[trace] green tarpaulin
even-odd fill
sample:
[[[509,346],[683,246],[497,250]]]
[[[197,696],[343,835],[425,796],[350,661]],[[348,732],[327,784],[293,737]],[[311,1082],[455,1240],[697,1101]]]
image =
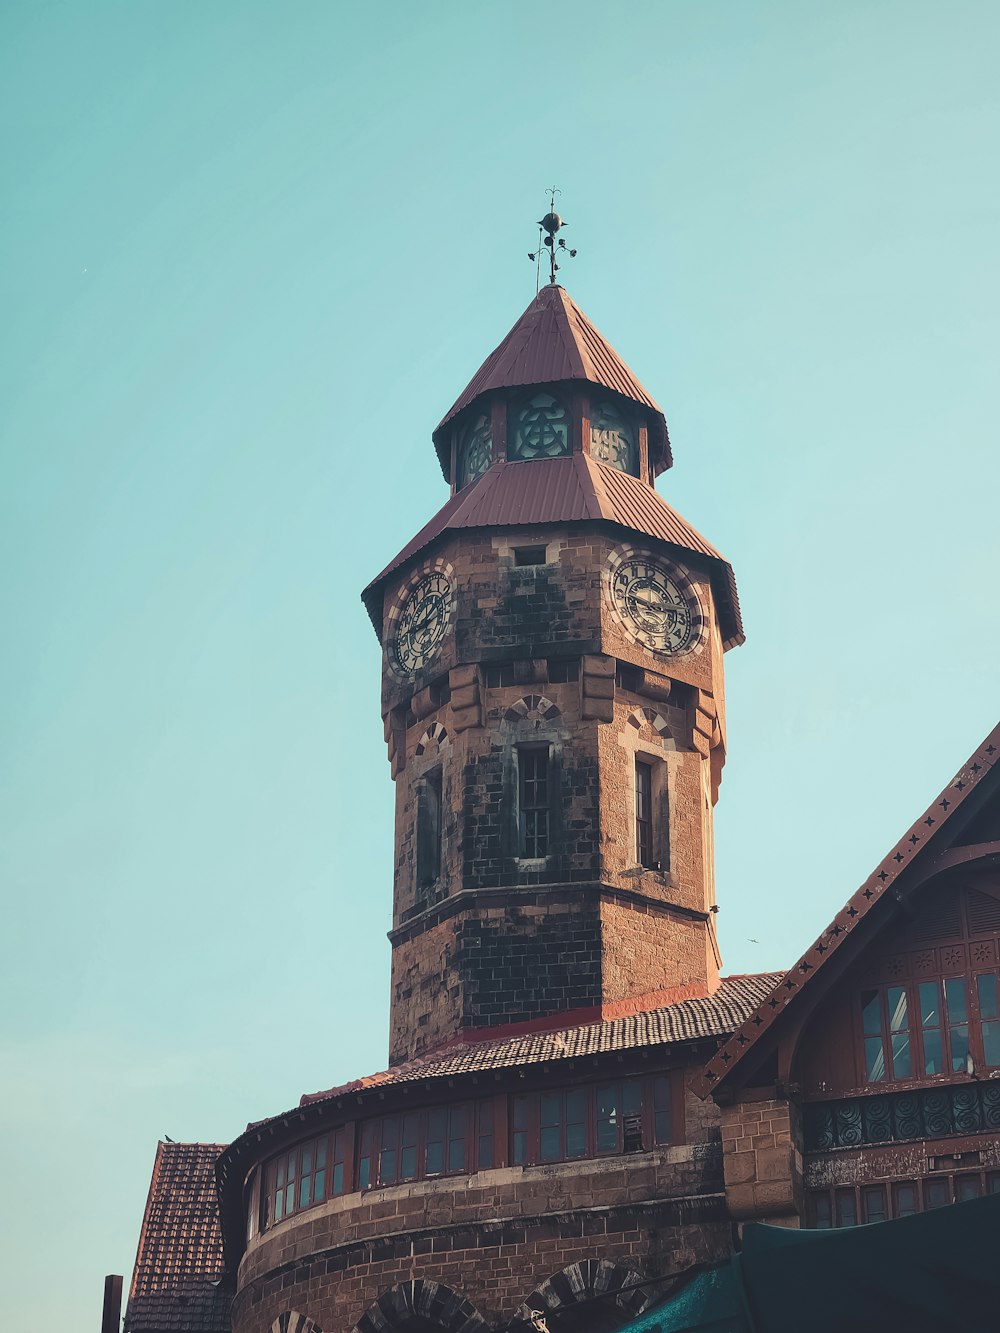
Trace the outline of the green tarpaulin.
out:
[[[912,1217],[848,1229],[814,1231],[750,1224],[745,1228],[742,1250],[730,1263],[701,1274],[671,1299],[626,1327],[624,1333],[832,1333],[1000,1333],[1000,1199],[998,1195],[917,1214]]]

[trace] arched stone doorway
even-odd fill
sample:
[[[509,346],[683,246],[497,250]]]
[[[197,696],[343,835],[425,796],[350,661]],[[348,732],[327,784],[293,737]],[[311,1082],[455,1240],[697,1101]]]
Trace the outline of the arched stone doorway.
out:
[[[555,1316],[550,1324],[550,1333],[611,1333],[638,1316],[652,1300],[653,1288],[638,1285],[643,1281],[637,1272],[622,1265],[604,1260],[585,1260],[570,1265],[541,1284],[516,1311],[515,1317],[529,1324],[531,1312],[538,1311]]]
[[[390,1288],[369,1308],[357,1323],[351,1333],[488,1333],[488,1326],[471,1302],[449,1288],[433,1281],[418,1279]]]

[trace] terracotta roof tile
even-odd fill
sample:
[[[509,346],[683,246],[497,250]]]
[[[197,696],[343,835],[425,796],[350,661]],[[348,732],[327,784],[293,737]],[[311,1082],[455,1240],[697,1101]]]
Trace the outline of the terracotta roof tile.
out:
[[[447,475],[446,438],[441,435],[450,421],[482,394],[499,389],[583,380],[606,388],[646,407],[654,414],[653,444],[659,471],[673,464],[663,412],[617,353],[560,285],[544,286],[496,349],[492,351],[437,427],[433,437]]]
[[[506,1069],[603,1053],[645,1048],[705,1037],[724,1037],[735,1031],[773,987],[782,973],[726,977],[713,995],[621,1017],[550,1032],[538,1033],[462,1046],[410,1062],[331,1090],[302,1096],[300,1106],[365,1088]]]
[[[430,546],[440,535],[452,530],[594,520],[614,523],[633,532],[706,557],[713,570],[725,647],[729,648],[745,641],[734,574],[726,558],[674,510],[655,489],[641,480],[579,453],[561,458],[518,462],[497,461],[472,484],[452,497],[365,589],[362,596],[377,633],[381,635],[382,623],[381,586],[384,579]]]
[[[159,1143],[144,1215],[125,1319],[125,1333],[228,1333],[230,1296],[220,1285],[223,1269],[222,1238],[214,1171],[215,1163],[225,1144]]]

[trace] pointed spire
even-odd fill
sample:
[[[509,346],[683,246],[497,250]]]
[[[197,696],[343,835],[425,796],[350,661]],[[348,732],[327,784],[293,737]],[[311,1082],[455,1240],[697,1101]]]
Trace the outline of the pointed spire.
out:
[[[642,405],[651,412],[650,447],[657,472],[668,469],[673,461],[663,412],[617,353],[560,285],[544,286],[500,344],[491,353],[436,428],[433,437],[443,467],[447,468],[448,442],[446,428],[453,418],[483,394],[498,390],[580,380],[603,387]]]

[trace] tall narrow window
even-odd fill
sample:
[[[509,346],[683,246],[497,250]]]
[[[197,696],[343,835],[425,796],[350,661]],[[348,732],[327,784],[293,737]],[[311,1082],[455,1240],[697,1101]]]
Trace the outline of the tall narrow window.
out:
[[[642,867],[653,868],[657,866],[654,848],[653,807],[653,771],[650,763],[637,759],[635,765],[635,808],[636,852],[638,862]]]
[[[519,781],[519,825],[521,856],[536,859],[547,857],[549,848],[549,747],[521,747],[518,753]]]
[[[418,794],[417,833],[417,888],[427,888],[439,878],[441,863],[442,793],[442,770],[438,768],[427,773],[420,783]]]

